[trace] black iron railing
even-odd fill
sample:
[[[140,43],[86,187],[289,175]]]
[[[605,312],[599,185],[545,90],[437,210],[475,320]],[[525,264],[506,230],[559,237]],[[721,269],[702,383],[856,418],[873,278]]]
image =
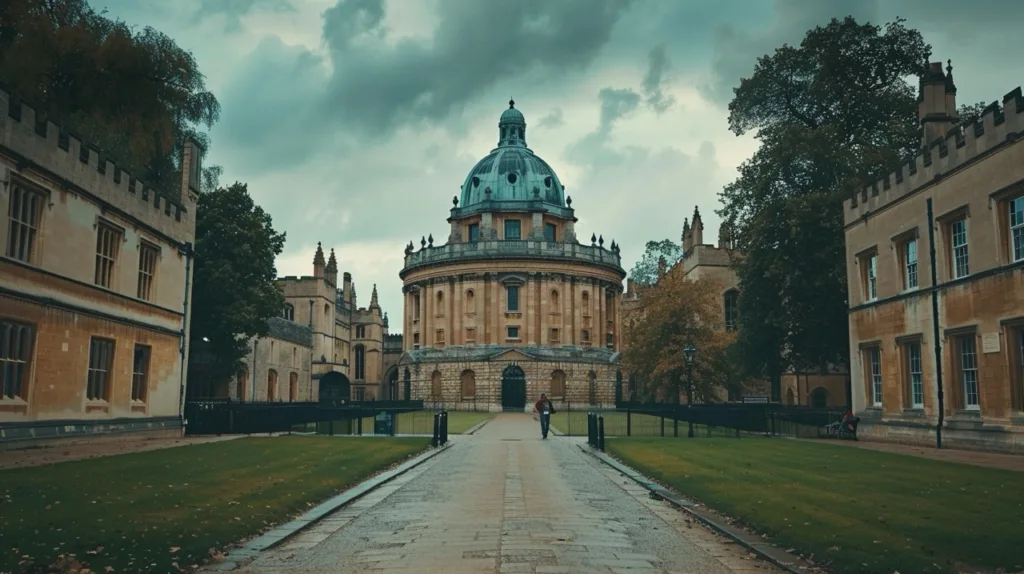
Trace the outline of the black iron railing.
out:
[[[189,401],[185,406],[185,431],[187,435],[215,435],[277,433],[301,430],[313,430],[322,434],[395,434],[395,419],[398,414],[426,412],[422,401],[324,402],[241,402],[228,399],[205,399]],[[373,428],[364,428],[372,424]]]

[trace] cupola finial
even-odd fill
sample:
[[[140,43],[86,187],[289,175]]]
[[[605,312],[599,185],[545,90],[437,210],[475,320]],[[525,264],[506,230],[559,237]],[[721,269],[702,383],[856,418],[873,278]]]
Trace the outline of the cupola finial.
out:
[[[514,103],[515,105],[514,99],[512,99],[510,98],[509,104],[509,108],[512,109],[514,109]]]

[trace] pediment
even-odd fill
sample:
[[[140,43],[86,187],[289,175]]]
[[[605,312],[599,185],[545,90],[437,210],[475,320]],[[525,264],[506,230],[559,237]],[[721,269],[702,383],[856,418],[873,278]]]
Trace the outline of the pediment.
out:
[[[533,358],[515,349],[510,349],[496,355],[491,358],[492,361],[532,361]]]

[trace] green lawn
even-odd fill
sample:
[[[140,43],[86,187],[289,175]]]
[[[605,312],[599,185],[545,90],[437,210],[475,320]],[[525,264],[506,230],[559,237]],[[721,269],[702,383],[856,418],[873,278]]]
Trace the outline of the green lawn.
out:
[[[840,573],[923,572],[955,572],[957,567],[993,570],[1000,568],[1015,572],[1024,568],[1024,473],[978,467],[827,444],[752,437],[693,441],[682,439],[620,438],[608,440],[607,450],[636,469],[769,536],[780,546],[796,549]]]
[[[211,549],[222,548],[275,523],[287,521],[321,501],[366,478],[375,471],[422,451],[429,441],[421,438],[367,439],[286,436],[273,438],[249,438],[35,467],[0,471],[0,572],[43,572],[62,555],[73,555],[93,572],[174,571],[174,565],[186,569],[210,556]]]

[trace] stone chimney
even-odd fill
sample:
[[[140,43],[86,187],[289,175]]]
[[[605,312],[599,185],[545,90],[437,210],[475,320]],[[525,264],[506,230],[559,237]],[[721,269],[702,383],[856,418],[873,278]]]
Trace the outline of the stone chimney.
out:
[[[352,289],[352,278],[350,272],[343,272],[343,297],[345,302],[351,310],[353,304]]]
[[[325,266],[326,264],[322,247],[319,241],[313,262],[314,268],[314,277],[319,278],[325,278]]]
[[[920,76],[918,103],[918,118],[922,129],[921,142],[922,148],[927,148],[930,143],[939,138],[943,138],[959,119],[956,107],[956,88],[953,81],[951,60],[949,60],[944,74],[941,62],[930,63]]]
[[[182,176],[180,200],[183,205],[187,205],[188,194],[191,193],[198,196],[201,190],[202,174],[201,167],[202,149],[199,143],[192,138],[188,138],[184,143],[182,159],[181,165],[182,169]]]
[[[337,279],[338,269],[336,257],[332,247],[330,254],[325,271],[326,271],[326,281],[332,286],[337,286]]]

